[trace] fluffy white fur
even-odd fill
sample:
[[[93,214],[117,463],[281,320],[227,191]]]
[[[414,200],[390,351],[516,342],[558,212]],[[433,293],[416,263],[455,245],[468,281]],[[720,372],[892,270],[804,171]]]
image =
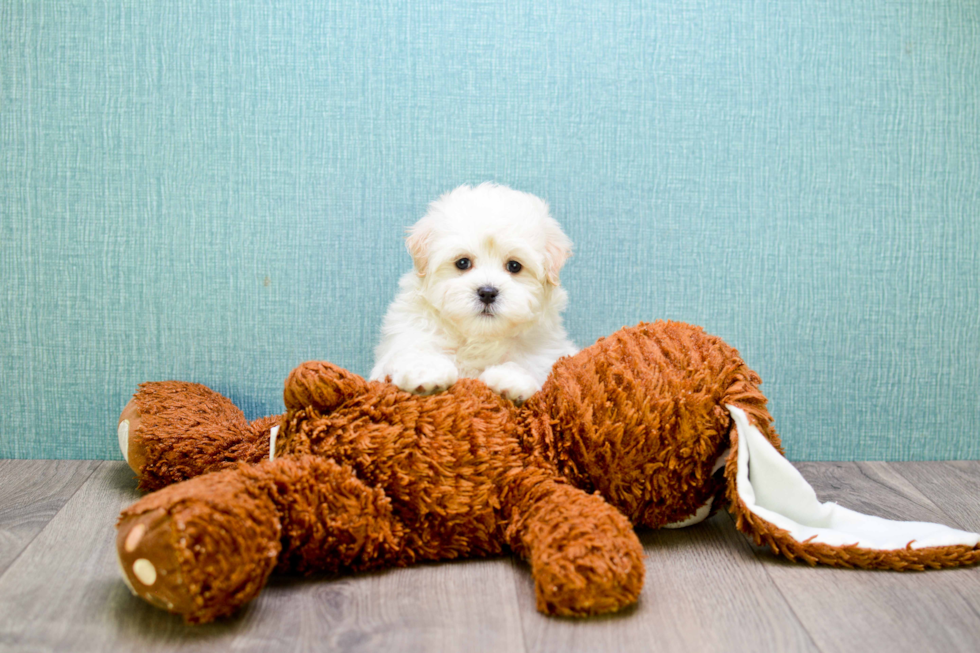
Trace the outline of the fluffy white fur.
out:
[[[558,358],[578,351],[566,336],[561,317],[568,297],[559,283],[559,272],[571,252],[571,243],[540,198],[496,184],[486,183],[473,187],[462,185],[430,204],[427,214],[411,228],[406,243],[415,267],[400,279],[398,294],[385,317],[371,380],[389,379],[399,387],[414,394],[442,391],[462,377],[479,378],[500,395],[520,403],[540,388]],[[477,293],[481,289],[498,291],[492,303],[486,304]],[[463,271],[456,266],[459,259],[468,259],[470,266]],[[516,273],[507,269],[510,262],[518,262],[522,268]]]

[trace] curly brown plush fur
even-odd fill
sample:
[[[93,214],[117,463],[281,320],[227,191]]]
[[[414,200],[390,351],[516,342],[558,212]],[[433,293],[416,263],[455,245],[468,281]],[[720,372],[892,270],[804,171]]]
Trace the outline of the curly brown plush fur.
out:
[[[740,507],[732,490],[733,458],[717,469],[736,434],[726,405],[739,407],[772,445],[780,448],[758,379],[729,345],[691,325],[660,321],[624,329],[573,356],[558,360],[542,390],[518,408],[475,380],[461,380],[443,394],[413,396],[385,383],[371,382],[328,363],[305,363],[292,372],[285,385],[286,414],[249,424],[228,400],[202,386],[172,382],[143,384],[123,415],[130,427],[130,459],[145,489],[163,488],[123,511],[118,524],[117,546],[124,573],[136,594],[195,623],[229,614],[256,595],[273,569],[303,573],[359,570],[514,551],[530,563],[540,612],[558,615],[587,615],[616,610],[637,601],[644,582],[643,552],[632,526],[658,527],[688,518],[714,497],[716,507],[731,495],[740,527],[769,543],[780,536]],[[269,460],[269,428],[280,426],[273,459]],[[774,547],[790,557],[808,554],[789,544]]]

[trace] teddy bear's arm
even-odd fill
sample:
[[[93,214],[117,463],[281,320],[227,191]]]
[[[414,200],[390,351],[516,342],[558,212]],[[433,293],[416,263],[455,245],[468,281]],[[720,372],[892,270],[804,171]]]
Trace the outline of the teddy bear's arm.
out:
[[[117,431],[122,455],[137,474],[142,490],[155,490],[208,472],[220,470],[240,462],[258,463],[269,456],[274,434],[282,416],[267,416],[249,423],[239,408],[226,397],[200,384],[176,381],[142,383],[120,416]],[[312,407],[323,414],[367,390],[368,382],[355,374],[326,362],[307,362],[294,369],[285,383],[284,400],[289,410]]]
[[[579,616],[615,611],[636,601],[642,588],[644,576],[643,549],[631,525],[625,517],[598,495],[588,494],[557,479],[539,478],[525,480],[517,491],[517,506],[507,532],[509,545],[528,560],[534,577],[538,610],[546,614]]]
[[[117,550],[123,576],[133,593],[196,624],[230,614],[257,595],[274,568],[305,573],[369,568],[410,562],[410,554],[403,549],[404,529],[392,513],[390,502],[382,491],[363,484],[350,468],[313,456],[287,457],[199,476],[147,496],[122,512],[117,527]]]
[[[287,410],[291,411],[311,407],[322,413],[330,412],[349,400],[367,392],[369,384],[366,380],[355,374],[328,362],[310,361],[300,365],[291,372],[285,383],[284,392],[284,400]]]
[[[120,415],[117,431],[121,453],[139,478],[141,489],[154,490],[209,472],[226,468],[240,462],[258,462],[269,456],[270,432],[279,422],[280,416],[264,417],[249,423],[236,405],[224,396],[200,384],[176,381],[142,383]]]

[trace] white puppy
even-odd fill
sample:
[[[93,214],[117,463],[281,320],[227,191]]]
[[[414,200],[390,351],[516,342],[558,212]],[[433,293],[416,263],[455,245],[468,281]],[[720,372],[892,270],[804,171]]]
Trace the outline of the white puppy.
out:
[[[515,402],[524,401],[541,387],[557,358],[577,352],[567,336],[560,318],[568,297],[559,283],[559,272],[571,252],[571,243],[540,198],[496,184],[485,183],[475,187],[461,186],[432,202],[426,215],[411,228],[406,243],[415,267],[399,280],[400,289],[386,316],[370,379],[381,380],[388,378],[401,389],[416,393],[444,391],[461,377],[479,378],[496,392]]]

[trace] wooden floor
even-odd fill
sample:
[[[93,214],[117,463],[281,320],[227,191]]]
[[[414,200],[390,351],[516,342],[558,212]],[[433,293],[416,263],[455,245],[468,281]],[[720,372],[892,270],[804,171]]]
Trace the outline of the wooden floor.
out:
[[[532,583],[524,563],[508,558],[428,565],[354,577],[312,580],[275,578],[260,597],[234,619],[195,628],[130,596],[117,571],[113,544],[115,515],[138,497],[132,473],[120,462],[0,460],[0,651],[187,651],[200,650],[363,651],[640,652],[755,651],[918,651],[980,651],[980,568],[908,573],[839,570],[788,563],[750,545],[724,513],[687,530],[640,533],[646,551],[647,581],[639,605],[619,615],[583,620],[550,619],[535,612]],[[970,530],[980,530],[980,462],[922,463],[813,463],[797,465],[822,498],[889,518],[936,521]]]

